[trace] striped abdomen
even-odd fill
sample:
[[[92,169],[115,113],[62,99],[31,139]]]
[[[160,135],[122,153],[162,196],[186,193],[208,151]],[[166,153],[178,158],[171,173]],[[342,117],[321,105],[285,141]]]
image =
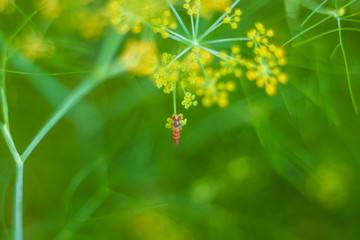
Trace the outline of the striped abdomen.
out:
[[[181,138],[181,126],[177,127],[176,128],[173,124],[172,131],[172,138],[174,146],[177,147],[179,146]]]
[[[175,115],[174,117],[173,115],[172,132],[172,138],[174,146],[174,147],[178,147],[180,143],[181,135],[181,117],[179,115]]]

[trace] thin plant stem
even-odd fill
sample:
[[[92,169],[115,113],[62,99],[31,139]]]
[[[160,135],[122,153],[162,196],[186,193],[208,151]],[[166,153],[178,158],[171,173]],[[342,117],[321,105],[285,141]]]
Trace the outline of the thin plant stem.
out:
[[[196,40],[195,27],[194,22],[193,15],[190,16],[192,29],[193,39]]]
[[[174,83],[173,98],[173,104],[174,112],[175,116],[177,114],[177,110],[176,97],[177,83]]]
[[[248,41],[252,39],[249,38],[231,38],[227,39],[221,39],[209,41],[203,42],[205,44],[209,44],[220,43],[229,42],[244,41]]]
[[[15,193],[13,213],[14,218],[13,219],[13,239],[16,240],[21,240],[24,238],[23,229],[23,175],[24,165],[25,164],[21,163],[20,164],[16,164],[16,168],[15,187]]]
[[[303,31],[295,36],[295,37],[292,38],[282,45],[283,46],[287,45],[288,44],[305,33],[309,31],[319,25],[332,17],[334,16],[330,15],[328,16],[322,20],[320,21],[308,28]]]
[[[189,47],[184,50],[173,59],[167,66],[168,67],[172,65],[170,64],[172,64],[180,58],[185,54],[187,53],[185,52],[188,52],[191,48],[191,46]]]
[[[207,76],[209,75],[207,74],[204,66],[200,59],[200,55],[198,51],[197,54],[197,55],[199,59],[199,63],[201,67],[203,73],[207,82],[211,81],[209,80],[211,79]]]
[[[87,94],[98,85],[100,81],[90,78],[78,87],[71,95],[60,107],[53,115],[39,132],[23,153],[21,157],[24,163],[28,157],[40,142],[46,135],[64,115]]]
[[[198,11],[196,17],[196,24],[195,28],[196,36],[197,36],[199,28],[199,24],[200,14],[200,10],[201,0],[199,5],[198,6],[198,10],[197,8]]]
[[[214,30],[217,28],[213,28],[216,26],[221,22],[226,15],[226,13],[223,14],[215,21],[213,25],[211,25],[207,31],[206,30],[204,34],[200,36],[199,40],[202,40],[203,39],[208,35]],[[241,0],[236,0],[230,7],[230,9],[233,9],[240,1]]]
[[[212,32],[216,30],[216,29],[220,27],[225,23],[223,22],[220,23],[216,25],[211,28],[210,28],[198,39],[201,40],[202,40],[208,35]]]
[[[59,234],[55,239],[56,240],[65,240],[72,239],[74,232],[79,228],[80,228],[82,223],[92,215],[93,215],[96,210],[110,197],[112,193],[108,188],[104,187],[102,188],[101,188],[86,202],[85,203],[74,216],[67,224],[64,230],[61,232]]]
[[[340,43],[338,44],[337,45],[334,49],[330,56],[330,59],[333,59],[337,51],[341,44]]]
[[[187,29],[185,25],[179,15],[174,7],[170,1],[171,0],[167,0],[168,3],[170,7],[177,19],[180,24],[180,25],[184,31],[189,37],[190,35],[190,34]]]
[[[189,45],[189,44],[193,42],[192,41],[185,37],[180,34],[177,33],[173,31],[168,28],[166,28],[166,30],[169,34],[169,36],[168,37],[176,41]],[[150,27],[154,27],[155,26],[159,27],[159,25],[153,25],[149,23],[145,23]]]
[[[346,19],[342,18],[340,19],[343,21],[347,21],[351,22],[360,23],[360,20],[353,19],[349,19],[345,18]]]
[[[337,18],[337,20],[339,31],[339,41],[342,52],[343,57],[345,66],[346,72],[347,81],[351,98],[354,109],[357,114],[358,112],[358,106],[356,102],[352,87],[352,85],[350,77],[350,73],[348,65],[348,63],[346,55],[345,48],[343,44],[341,28],[341,22],[340,18]]]
[[[358,0],[353,0],[351,1],[340,8],[341,9],[347,8],[349,6],[356,2]]]
[[[7,145],[13,157],[16,164],[16,169],[15,176],[16,174],[15,183],[14,199],[13,216],[13,240],[23,240],[23,167],[24,165],[18,152],[10,132],[6,124],[1,124],[1,131]]]
[[[192,43],[192,41],[181,35],[167,28],[166,30],[170,33],[181,39],[185,41],[185,42]]]
[[[322,2],[318,7],[314,9],[312,13],[305,19],[301,25],[302,28],[308,20],[323,6],[328,0],[326,0]]]
[[[38,76],[56,76],[69,75],[86,74],[91,72],[89,71],[76,71],[72,72],[54,73],[33,73],[17,71],[9,70],[5,70],[6,73],[16,74],[21,75]]]
[[[21,164],[22,162],[22,160],[18,152],[14,142],[11,134],[9,130],[7,125],[5,124],[1,124],[1,131],[10,152],[11,153],[16,164]]]
[[[3,52],[1,59],[2,60],[1,67],[0,92],[0,106],[2,110],[1,113],[1,131],[4,138],[16,164],[16,172],[14,197],[13,216],[13,240],[23,240],[23,168],[24,164],[17,150],[10,131],[9,115],[7,98],[6,93],[6,85],[5,76],[7,61],[8,60],[7,53],[12,42],[15,38],[39,11],[44,5],[32,13],[20,26],[10,37],[4,44]]]
[[[322,33],[306,40],[298,43],[293,44],[293,47],[297,47],[309,42],[310,42],[317,39],[332,33],[340,31],[339,30],[339,28],[338,28],[331,30],[324,33]],[[341,28],[341,31],[356,31],[360,32],[360,29],[354,28]]]
[[[1,84],[2,86],[0,90],[0,94],[1,108],[1,122],[5,123],[9,129],[10,125],[9,127],[9,121],[8,106],[6,94],[5,81]]]
[[[342,17],[343,18],[349,18],[354,17],[360,15],[360,12],[358,12],[356,13]]]
[[[224,59],[221,56],[220,52],[214,50],[201,46],[202,49],[210,53],[216,57],[217,57],[222,60]],[[234,57],[230,56],[226,56],[227,59],[230,59],[242,65],[244,64],[244,62]],[[253,64],[252,66],[254,66]]]
[[[185,44],[189,44],[189,43],[181,39],[170,34],[169,33],[168,37],[178,42]]]

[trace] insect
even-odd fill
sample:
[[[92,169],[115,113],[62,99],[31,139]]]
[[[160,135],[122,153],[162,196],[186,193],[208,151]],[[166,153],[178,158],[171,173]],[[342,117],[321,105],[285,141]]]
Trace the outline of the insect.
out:
[[[182,126],[181,121],[181,117],[177,114],[172,117],[173,122],[172,123],[172,138],[174,147],[178,147],[180,143]]]

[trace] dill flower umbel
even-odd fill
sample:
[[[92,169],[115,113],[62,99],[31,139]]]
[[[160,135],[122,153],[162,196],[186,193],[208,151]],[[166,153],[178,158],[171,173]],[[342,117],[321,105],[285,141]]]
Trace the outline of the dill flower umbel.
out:
[[[19,45],[25,56],[30,59],[33,60],[50,57],[55,54],[56,50],[55,46],[52,42],[48,40],[44,40],[42,37],[35,33],[30,33],[25,35],[17,41],[17,45]]]
[[[265,28],[263,24],[259,23],[255,24],[255,28],[249,31],[245,37],[227,39],[207,40],[209,35],[223,25],[230,25],[231,29],[238,29],[241,18],[242,10],[235,8],[239,0],[235,1],[230,7],[226,7],[223,14],[217,21],[201,34],[199,34],[199,27],[201,15],[201,10],[203,6],[203,1],[199,1],[183,0],[183,6],[190,17],[191,27],[187,28],[178,13],[170,2],[168,2],[177,20],[185,35],[176,32],[168,27],[163,26],[160,31],[158,26],[155,26],[157,32],[164,36],[187,46],[183,51],[176,55],[166,53],[166,56],[171,56],[166,65],[162,62],[153,75],[152,78],[158,88],[164,87],[164,92],[169,93],[173,92],[177,83],[184,94],[184,100],[187,93],[202,98],[201,102],[204,106],[209,107],[215,104],[221,107],[226,107],[229,103],[229,92],[235,91],[236,85],[234,79],[240,79],[244,76],[243,73],[246,72],[245,77],[251,81],[256,80],[257,86],[265,89],[267,94],[271,96],[277,92],[278,82],[283,84],[287,82],[287,76],[281,71],[281,67],[286,64],[285,53],[281,47],[277,47],[271,43],[271,39],[274,35],[273,30]],[[247,59],[242,56],[241,51],[241,43],[246,43],[245,46],[253,49],[253,59]],[[220,50],[216,50],[216,45],[223,42],[236,43],[231,46],[230,52],[226,49]],[[187,108],[194,104],[186,104],[183,100],[183,105]],[[212,58],[208,58],[209,54]]]
[[[250,40],[246,43],[249,48],[254,48],[254,52],[255,56],[253,61],[246,64],[247,69],[246,76],[250,81],[256,81],[256,85],[261,88],[265,88],[266,93],[270,96],[274,96],[277,92],[278,86],[279,83],[284,84],[288,83],[288,78],[286,74],[281,71],[281,69],[286,63],[285,53],[283,48],[273,44],[269,44],[269,38],[274,37],[274,32],[272,30],[268,30],[260,23],[255,24],[255,28],[248,32],[248,36]]]
[[[164,0],[160,0],[156,1],[150,0],[135,1],[131,0],[111,0],[106,4],[105,14],[109,22],[119,33],[124,34],[129,32],[138,33],[142,32],[146,23],[150,23],[152,19],[159,19],[165,16],[160,16],[169,8]],[[171,27],[175,26],[170,24]]]
[[[285,53],[282,47],[276,46],[271,42],[275,32],[270,29],[266,29],[264,25],[260,23],[255,24],[255,28],[236,38],[210,39],[211,34],[223,26],[230,26],[232,30],[240,28],[242,11],[236,7],[240,0],[230,1],[218,1],[222,4],[227,3],[222,9],[222,14],[214,23],[204,30],[200,28],[201,24],[202,12],[208,9],[206,5],[212,0],[183,0],[178,4],[182,4],[181,10],[185,9],[187,21],[183,19],[170,0],[166,0],[169,6],[159,18],[152,18],[151,25],[154,33],[159,33],[162,37],[178,42],[182,46],[177,54],[165,52],[159,60],[151,77],[157,87],[163,89],[164,93],[173,95],[174,115],[177,111],[177,95],[182,97],[181,105],[186,109],[197,106],[199,101],[203,106],[208,107],[215,105],[225,109],[229,104],[229,95],[236,90],[237,82],[246,79],[256,82],[257,87],[264,88],[269,97],[275,95],[279,84],[285,84],[288,80],[287,74],[283,73],[282,68],[286,63]],[[242,54],[242,49],[247,48],[252,49],[251,53]],[[168,118],[167,128],[171,127],[173,119]],[[218,49],[221,43],[230,43],[226,47]],[[177,24],[172,23],[173,18],[177,20]],[[184,22],[189,22],[191,26],[186,26]]]
[[[226,24],[230,24],[230,25],[232,29],[236,29],[238,28],[238,24],[240,21],[240,16],[242,15],[242,11],[239,9],[237,9],[233,12],[231,8],[226,8],[225,11],[226,15],[223,21]]]
[[[40,8],[40,14],[49,19],[55,19],[59,17],[63,10],[63,8],[62,3],[58,0],[34,0],[35,6],[39,8]]]
[[[107,25],[105,17],[102,10],[97,11],[93,12],[88,10],[89,9],[82,9],[81,11],[76,14],[76,24],[74,24],[79,31],[81,36],[82,36],[87,39],[89,39],[97,37],[101,35],[106,25]]]
[[[125,49],[123,53],[120,57],[120,62],[131,72],[136,75],[141,76],[146,76],[154,72],[156,68],[158,61],[158,53],[156,45],[153,41],[149,39],[145,40],[141,40],[129,39],[125,45]]]
[[[161,62],[155,71],[155,72],[152,77],[152,79],[155,83],[155,85],[159,88],[164,88],[164,93],[169,93],[173,92],[175,88],[175,84],[180,81],[179,80],[183,73],[185,73],[187,68],[186,64],[176,60],[176,56],[170,54],[164,53],[161,58]]]

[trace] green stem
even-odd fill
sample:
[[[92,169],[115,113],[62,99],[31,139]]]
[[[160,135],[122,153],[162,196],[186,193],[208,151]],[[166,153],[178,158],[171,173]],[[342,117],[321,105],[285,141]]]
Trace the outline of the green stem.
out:
[[[177,114],[177,110],[176,99],[176,95],[177,83],[175,83],[174,86],[173,96],[173,100],[174,114]]]
[[[90,78],[78,87],[75,91],[60,107],[48,121],[45,125],[39,132],[23,153],[21,158],[25,162],[28,157],[40,142],[47,134],[65,114],[71,109],[86,95],[101,82],[95,79]]]
[[[15,188],[14,197],[13,220],[13,240],[23,240],[23,222],[22,218],[23,212],[23,166],[24,164],[19,155],[12,137],[7,125],[5,124],[1,124],[1,131],[9,150],[13,157],[16,164],[16,171]]]
[[[341,28],[341,22],[340,18],[337,18],[337,20],[339,31],[339,43],[341,48],[345,66],[346,72],[347,81],[350,94],[352,103],[356,114],[357,112],[358,114],[358,105],[357,105],[353,90],[351,81],[350,76],[350,71],[348,65],[345,49],[345,48],[343,44]]]
[[[194,22],[193,15],[190,16],[191,21],[192,31],[193,36],[193,40],[196,41],[195,25]]]
[[[224,22],[220,22],[220,23],[208,29],[199,39],[200,42],[202,40],[212,32],[219,28],[220,27],[224,24]]]
[[[196,29],[195,27],[196,37],[198,34],[199,26],[200,12],[201,0],[200,3],[198,6],[198,11],[196,17]]]
[[[7,125],[5,124],[1,124],[1,131],[10,152],[12,155],[14,160],[17,165],[22,164],[22,160],[17,150],[14,142],[10,132]]]
[[[9,120],[7,99],[6,95],[5,82],[3,82],[2,87],[0,90],[1,112],[1,122],[7,125],[8,129],[9,127]]]
[[[318,22],[310,27],[301,32],[292,38],[282,45],[283,47],[291,42],[305,33],[311,30],[319,25],[332,17],[334,16],[330,15],[328,16],[322,20]]]
[[[186,44],[192,44],[192,41],[183,36],[182,35],[175,32],[167,28],[166,30],[171,34],[172,34],[177,37],[181,39],[186,42],[188,43]]]
[[[221,25],[218,25],[223,19],[226,15],[226,13],[222,14],[213,24],[213,25],[210,26],[208,30],[206,30],[204,34],[199,38],[199,41],[203,40],[203,39],[213,31],[219,26]],[[241,0],[236,0],[230,7],[230,9],[233,9],[240,1]]]
[[[169,0],[167,0],[168,3],[170,7],[177,19],[180,24],[180,25],[188,37],[189,35],[190,37],[190,34],[187,29],[181,18],[176,10],[172,4]]]
[[[169,67],[175,62],[179,59],[191,49],[191,46],[189,47],[184,50],[173,59],[167,66],[168,67]]]
[[[322,2],[318,7],[314,9],[312,13],[305,19],[301,25],[302,28],[308,20],[323,6],[328,0],[326,0]]]
[[[24,165],[25,164],[21,163],[20,164],[16,164],[16,172],[14,200],[14,209],[13,217],[14,215],[13,224],[13,239],[16,240],[23,240],[23,169]]]
[[[211,44],[220,43],[229,42],[244,41],[248,41],[252,39],[250,38],[231,38],[227,39],[221,39],[209,41],[203,42],[205,44]]]

